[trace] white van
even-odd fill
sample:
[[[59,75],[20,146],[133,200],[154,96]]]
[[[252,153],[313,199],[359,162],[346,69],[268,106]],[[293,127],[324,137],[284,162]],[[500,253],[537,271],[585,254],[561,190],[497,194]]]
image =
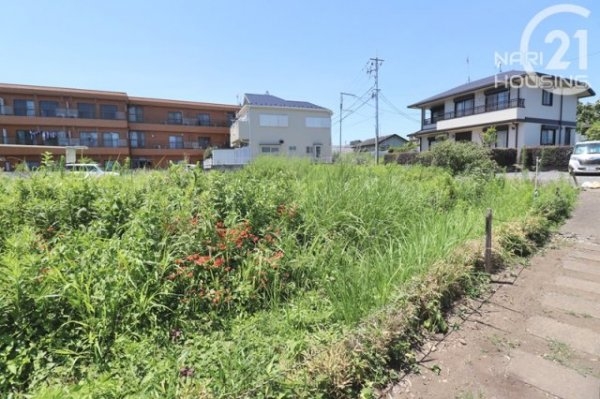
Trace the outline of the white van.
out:
[[[570,174],[582,174],[586,173],[590,174],[595,173],[600,174],[600,141],[583,141],[575,144],[573,151],[570,157],[568,169]]]

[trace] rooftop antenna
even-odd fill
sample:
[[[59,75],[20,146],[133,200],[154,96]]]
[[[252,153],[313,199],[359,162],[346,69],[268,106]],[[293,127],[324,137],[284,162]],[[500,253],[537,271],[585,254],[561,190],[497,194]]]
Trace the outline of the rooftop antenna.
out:
[[[470,76],[470,63],[469,56],[467,56],[466,61],[467,65],[468,79],[468,83],[472,82],[471,81]]]
[[[497,68],[498,66],[498,72],[501,73],[502,71],[502,62],[498,62]]]

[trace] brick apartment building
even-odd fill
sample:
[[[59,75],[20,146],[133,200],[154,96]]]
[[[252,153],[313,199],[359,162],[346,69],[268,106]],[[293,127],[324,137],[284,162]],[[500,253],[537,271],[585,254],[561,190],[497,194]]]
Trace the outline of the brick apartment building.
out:
[[[240,106],[136,97],[131,97],[123,92],[102,91],[6,84],[0,84],[0,169],[14,169],[15,165],[24,162],[31,166],[39,165],[43,152],[51,152],[57,159],[66,152],[64,147],[79,147],[76,152],[105,166],[115,161],[123,162],[126,158],[130,159],[132,167],[165,167],[170,163],[185,160],[190,163],[201,161],[206,147],[229,147],[229,128]]]

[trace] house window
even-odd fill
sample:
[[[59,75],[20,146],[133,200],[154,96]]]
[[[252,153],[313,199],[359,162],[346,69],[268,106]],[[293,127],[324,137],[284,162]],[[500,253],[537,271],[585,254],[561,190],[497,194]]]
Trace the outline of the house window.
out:
[[[563,141],[564,145],[571,145],[572,129],[573,128],[566,128],[565,131],[564,139]]]
[[[197,119],[198,117],[198,125],[203,126],[210,126],[211,122],[211,119],[210,114],[206,113],[199,113]]]
[[[103,141],[104,147],[119,147],[119,133],[115,132],[106,132],[104,133],[103,134]]]
[[[472,141],[472,132],[458,132],[460,133],[455,133],[455,141],[460,142],[468,142]]]
[[[18,99],[13,101],[14,109],[14,115],[19,116],[35,116],[35,105],[34,101],[30,100],[24,100]]]
[[[96,132],[80,132],[80,144],[85,146],[94,147],[98,147],[98,133]]]
[[[460,117],[473,114],[474,106],[474,96],[464,98],[455,100],[455,117]]]
[[[496,148],[504,148],[508,147],[508,126],[501,126],[496,128],[496,142],[495,144]]]
[[[306,127],[311,128],[330,128],[331,126],[331,120],[330,118],[322,117],[306,117],[305,119],[305,123]]]
[[[209,137],[198,137],[198,147],[204,149],[208,148],[210,146],[211,142],[211,138]]]
[[[105,119],[117,119],[117,106],[112,104],[101,104],[100,107],[100,118]]]
[[[313,153],[313,147],[311,146],[307,146],[306,149],[306,154],[312,155]]]
[[[182,149],[183,147],[183,137],[179,135],[175,136],[169,136],[169,148],[174,149]]]
[[[552,106],[553,104],[553,93],[545,90],[542,90],[542,105],[547,106]]]
[[[430,123],[437,123],[438,120],[443,120],[444,118],[444,105],[440,105],[438,106],[432,107],[430,111],[431,116]]]
[[[315,145],[314,147],[315,151],[314,149],[315,158],[321,158],[321,150],[323,148],[319,145]]]
[[[261,145],[261,153],[266,154],[275,154],[279,153],[279,147],[277,146],[267,146],[263,145],[262,147]]]
[[[295,152],[296,150],[296,146],[289,146],[288,149],[289,152]]]
[[[178,111],[170,111],[169,113],[168,111],[167,122],[169,124],[176,124],[180,125],[183,124],[183,117],[182,112]]]
[[[129,134],[131,148],[144,148],[145,146],[145,134],[144,132],[136,131],[131,131]]]
[[[510,93],[508,89],[501,89],[503,90],[491,92],[486,95],[485,106],[486,104],[486,111],[489,112],[499,110],[506,109],[509,103],[509,93]]]
[[[78,118],[94,119],[96,116],[95,104],[89,103],[78,103],[77,105],[78,113]]]
[[[58,102],[54,101],[41,101],[39,102],[40,110],[40,116],[45,117],[55,117],[57,116],[56,112],[58,107]]]
[[[143,108],[139,106],[130,106],[128,110],[128,118],[129,122],[143,122]]]
[[[541,132],[540,145],[555,145],[556,132],[556,128],[547,127],[543,126]]]
[[[259,120],[260,126],[265,127],[288,127],[288,115],[264,114],[259,115]]]

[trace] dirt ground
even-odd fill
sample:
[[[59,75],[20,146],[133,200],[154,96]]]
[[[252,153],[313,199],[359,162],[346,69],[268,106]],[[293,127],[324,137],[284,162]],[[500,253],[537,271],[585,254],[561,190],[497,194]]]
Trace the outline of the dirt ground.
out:
[[[400,383],[383,392],[382,397],[391,399],[412,398],[467,398],[479,399],[502,398],[600,398],[600,190],[588,190],[581,193],[577,207],[572,217],[543,251],[531,259],[528,264],[515,266],[496,275],[490,291],[479,300],[466,300],[456,306],[449,320],[450,332],[444,335],[432,335],[417,356],[419,372],[405,376]]]

